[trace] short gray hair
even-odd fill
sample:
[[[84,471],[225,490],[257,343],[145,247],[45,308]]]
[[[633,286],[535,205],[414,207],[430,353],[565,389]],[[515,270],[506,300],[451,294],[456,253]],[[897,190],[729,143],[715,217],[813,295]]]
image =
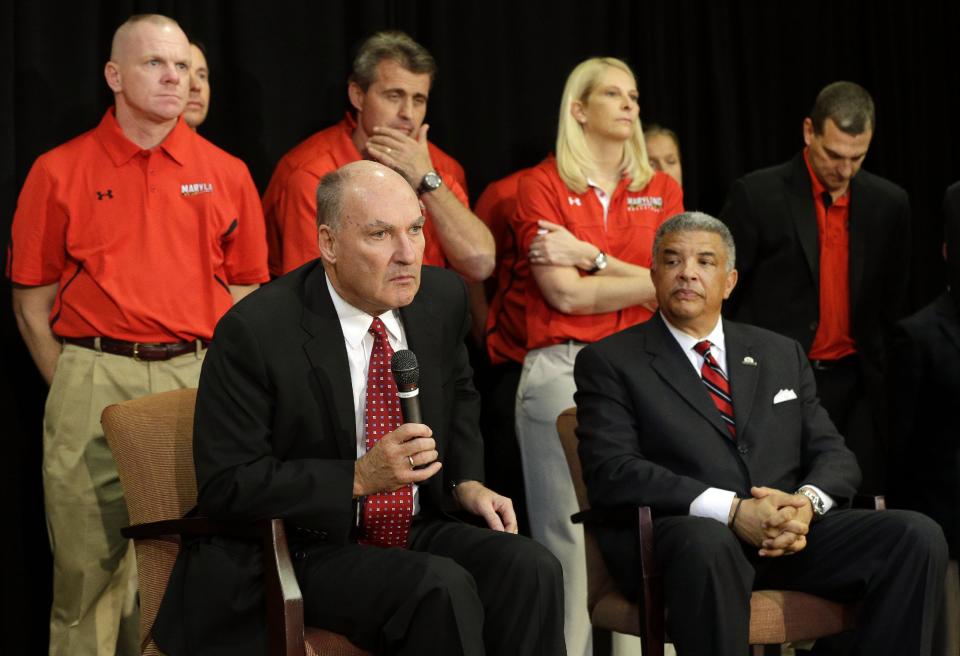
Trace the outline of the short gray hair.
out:
[[[326,174],[321,180],[316,190],[317,212],[317,229],[322,225],[327,225],[334,231],[338,230],[342,211],[344,189],[350,177],[348,172],[344,172],[342,168]]]
[[[405,69],[415,74],[429,74],[432,83],[437,71],[437,65],[429,51],[407,34],[400,31],[381,31],[372,35],[362,43],[353,62],[350,81],[355,82],[365,93],[377,77],[377,67],[382,60],[394,60]]]
[[[689,232],[698,231],[715,233],[720,236],[726,249],[726,269],[728,273],[735,268],[736,252],[734,240],[729,228],[721,221],[703,212],[685,212],[674,216],[660,225],[655,235],[652,252],[653,256],[653,262],[656,263],[663,239],[670,234],[678,232]]]

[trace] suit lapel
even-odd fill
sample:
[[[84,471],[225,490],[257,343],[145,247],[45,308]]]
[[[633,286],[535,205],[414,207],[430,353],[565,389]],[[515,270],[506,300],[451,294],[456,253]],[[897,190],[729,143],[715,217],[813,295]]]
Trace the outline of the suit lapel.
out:
[[[724,439],[729,439],[730,434],[702,381],[659,315],[655,315],[650,321],[651,325],[647,333],[647,352],[652,355],[651,366],[666,384],[674,389],[681,397],[714,426]]]
[[[301,325],[310,336],[303,347],[312,369],[317,378],[324,396],[319,402],[327,402],[332,409],[338,449],[343,459],[354,459],[356,455],[356,438],[355,411],[352,394],[349,364],[341,326],[329,293],[323,268],[318,265],[314,271],[306,280],[304,285],[305,297]]]
[[[753,350],[752,344],[747,341],[739,325],[724,320],[724,332],[727,355],[727,368],[733,402],[734,415],[738,437],[743,436],[753,408],[760,369],[763,364]]]
[[[424,423],[430,426],[443,426],[442,391],[442,365],[440,357],[442,350],[443,337],[441,328],[442,322],[426,294],[418,293],[411,304],[400,309],[401,316],[409,349],[416,354],[420,372],[419,386],[421,407]]]
[[[817,221],[809,176],[802,153],[795,158],[788,182],[785,188],[786,203],[801,245],[816,288],[819,288],[819,260],[820,254]]]

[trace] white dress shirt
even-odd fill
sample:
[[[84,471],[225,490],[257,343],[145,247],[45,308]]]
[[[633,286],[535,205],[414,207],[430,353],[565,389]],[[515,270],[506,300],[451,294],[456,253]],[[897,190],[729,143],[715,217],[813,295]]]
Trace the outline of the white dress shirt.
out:
[[[365,414],[367,382],[370,358],[375,338],[369,331],[374,316],[351,305],[340,296],[331,283],[329,277],[324,277],[342,329],[349,364],[355,415],[356,454],[358,459],[366,453]],[[378,316],[386,327],[389,343],[395,352],[408,347],[407,342],[398,310],[390,310]],[[418,493],[418,486],[413,484],[414,515],[419,512]]]
[[[710,351],[724,375],[729,379],[727,357],[722,321],[718,320],[714,328],[705,337],[697,338],[682,331],[671,324],[662,313],[658,313],[669,331],[680,346],[699,377],[705,357],[694,351],[694,346],[705,339],[711,342]],[[711,518],[726,524],[733,501],[736,496],[735,492],[714,487],[710,487],[694,499],[689,506],[689,515]],[[809,487],[819,495],[824,504],[825,510],[829,510],[836,502],[816,486],[805,484],[800,487]],[[736,414],[736,407],[734,407],[734,417]]]

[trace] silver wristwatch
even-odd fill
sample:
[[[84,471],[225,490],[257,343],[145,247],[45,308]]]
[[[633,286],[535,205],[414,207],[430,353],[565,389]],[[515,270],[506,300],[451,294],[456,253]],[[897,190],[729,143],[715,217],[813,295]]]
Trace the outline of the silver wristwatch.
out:
[[[815,518],[822,517],[826,511],[824,503],[819,494],[810,487],[804,486],[797,490],[796,494],[802,495],[810,500]]]
[[[420,195],[434,191],[442,185],[442,179],[436,171],[430,171],[425,174],[417,190],[417,194]]]
[[[585,272],[591,275],[594,274],[606,268],[607,264],[608,264],[607,255],[601,250],[598,254],[594,259],[592,268]]]

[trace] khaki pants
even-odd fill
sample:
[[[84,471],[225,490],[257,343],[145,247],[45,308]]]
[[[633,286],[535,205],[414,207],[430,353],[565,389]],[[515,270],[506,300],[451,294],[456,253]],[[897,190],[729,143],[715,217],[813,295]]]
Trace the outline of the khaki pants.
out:
[[[203,354],[187,354],[162,362],[143,362],[67,344],[60,355],[45,407],[43,476],[47,522],[54,563],[54,583],[49,652],[51,656],[120,655],[139,654],[136,566],[132,545],[119,532],[129,521],[115,464],[100,425],[100,414],[107,405],[157,392],[197,386]]]

